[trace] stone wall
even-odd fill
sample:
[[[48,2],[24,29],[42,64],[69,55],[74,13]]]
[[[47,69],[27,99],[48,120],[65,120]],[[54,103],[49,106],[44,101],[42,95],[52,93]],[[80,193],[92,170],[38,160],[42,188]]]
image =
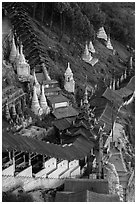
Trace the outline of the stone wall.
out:
[[[9,175],[14,176],[15,168],[15,167],[16,166],[12,165],[2,171],[2,175]]]
[[[17,175],[17,177],[22,176],[26,177],[24,176],[31,177],[32,177],[32,166],[29,167],[22,171]]]
[[[5,192],[18,187],[19,186],[20,186],[26,191],[30,191],[36,189],[34,190],[38,189],[42,189],[55,188],[63,184],[65,180],[63,179],[57,179],[41,178],[25,177],[21,176],[16,177],[10,176],[2,176],[2,191]]]

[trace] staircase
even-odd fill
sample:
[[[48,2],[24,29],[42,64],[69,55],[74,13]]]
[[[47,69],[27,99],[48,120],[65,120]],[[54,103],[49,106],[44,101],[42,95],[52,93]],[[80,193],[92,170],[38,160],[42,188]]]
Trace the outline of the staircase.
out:
[[[46,48],[45,47],[43,44],[43,38],[42,40],[39,36],[39,30],[37,24],[35,23],[34,22],[27,12],[25,7],[24,6],[24,5],[19,2],[12,2],[3,4],[3,6],[6,11],[7,11],[8,15],[9,18],[14,29],[13,33],[14,32],[16,32],[15,37],[18,45],[19,43],[17,39],[19,38],[19,41],[21,41],[23,45],[23,50],[25,57],[28,61],[31,69],[34,69],[35,67],[36,72],[43,72],[45,77],[45,79],[49,79],[48,72],[45,66],[46,64],[46,67],[49,63],[49,59]]]

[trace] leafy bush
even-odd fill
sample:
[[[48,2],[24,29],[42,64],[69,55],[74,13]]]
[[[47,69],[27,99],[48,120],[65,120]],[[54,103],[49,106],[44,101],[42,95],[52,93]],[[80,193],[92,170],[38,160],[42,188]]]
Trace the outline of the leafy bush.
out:
[[[2,202],[33,202],[33,200],[31,196],[26,193],[21,193],[17,195],[14,194],[10,192],[5,192],[7,193],[3,192],[2,195]]]

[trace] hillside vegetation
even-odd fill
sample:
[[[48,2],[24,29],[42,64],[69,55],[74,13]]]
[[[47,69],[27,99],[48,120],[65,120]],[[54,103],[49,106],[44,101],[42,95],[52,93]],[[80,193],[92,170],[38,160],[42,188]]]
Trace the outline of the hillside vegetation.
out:
[[[131,2],[131,3],[81,3],[73,2],[75,3],[67,2],[35,2],[19,3],[14,3],[22,12],[22,10],[27,13],[31,20],[31,25],[37,36],[41,45],[41,49],[44,54],[46,67],[52,79],[57,79],[60,83],[61,88],[63,88],[64,78],[64,74],[67,67],[67,63],[70,62],[70,65],[73,72],[76,85],[76,94],[80,100],[83,96],[86,78],[87,77],[88,84],[93,85],[98,84],[99,90],[104,89],[109,85],[113,72],[116,79],[121,77],[121,75],[128,67],[130,52],[126,47],[127,45],[134,48],[135,34],[134,36],[135,24],[135,18],[134,14],[135,10],[135,4]],[[93,56],[99,59],[99,62],[93,67],[85,62],[81,59],[85,46],[85,42],[92,39],[96,52]],[[96,33],[98,28],[103,25],[106,31],[111,37],[111,41],[115,50],[117,51],[118,55],[113,55],[112,51],[106,48],[104,44],[96,38]],[[24,50],[25,58],[29,60],[30,53]],[[3,6],[8,4],[10,5],[11,3],[4,2]]]

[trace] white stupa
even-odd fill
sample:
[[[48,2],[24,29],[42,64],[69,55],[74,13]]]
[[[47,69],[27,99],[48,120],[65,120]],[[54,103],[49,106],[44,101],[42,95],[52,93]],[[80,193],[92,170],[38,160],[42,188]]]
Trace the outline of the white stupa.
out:
[[[117,86],[117,90],[119,88],[120,84],[120,80],[118,78],[116,84]]]
[[[115,90],[116,82],[114,77],[113,82],[113,90]]]
[[[110,82],[109,88],[112,89],[112,79]]]
[[[65,75],[65,81],[64,86],[65,90],[71,93],[74,93],[75,91],[75,81],[74,80],[72,71],[70,67],[70,63],[68,61],[68,66],[64,75]]]
[[[36,87],[34,85],[33,94],[32,103],[31,107],[32,113],[33,111],[35,115],[42,115],[43,113],[43,111],[41,107],[40,106],[36,91]]]
[[[12,45],[9,58],[10,62],[13,63],[15,61],[17,52],[17,49],[15,43],[14,36],[13,34]]]
[[[110,40],[110,37],[108,37],[106,47],[111,50],[113,50],[113,47]]]
[[[120,80],[120,82],[123,82],[124,78],[123,74],[122,73]]]
[[[40,95],[41,91],[40,85],[36,77],[35,70],[35,68],[33,73],[34,81],[34,85],[36,88],[36,92],[38,96]]]
[[[107,35],[104,29],[104,27],[101,27],[98,32],[97,34],[97,38],[100,38],[105,40],[106,42],[107,40]]]
[[[44,85],[42,85],[42,90],[40,100],[40,105],[43,110],[44,115],[45,114],[48,114],[50,112],[50,108],[48,106],[47,102],[44,91]]]
[[[124,79],[128,78],[127,77],[127,70],[125,69],[124,75]]]
[[[88,48],[90,52],[95,53],[95,49],[91,40],[89,43],[89,48]]]
[[[30,67],[26,60],[24,55],[23,52],[23,45],[21,45],[20,50],[20,55],[19,52],[19,48],[17,49],[16,56],[17,61],[16,66],[17,64],[17,72],[18,76],[26,76],[24,77],[30,76]]]
[[[91,54],[88,49],[87,42],[86,44],[83,56],[82,57],[83,60],[87,62],[91,61],[93,58],[91,55]]]
[[[133,66],[133,57],[131,55],[130,60],[130,67],[132,70]]]

